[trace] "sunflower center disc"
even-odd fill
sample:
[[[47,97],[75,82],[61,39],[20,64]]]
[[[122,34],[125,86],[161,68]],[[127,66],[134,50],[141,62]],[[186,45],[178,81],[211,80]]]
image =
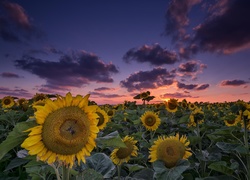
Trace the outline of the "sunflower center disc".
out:
[[[145,122],[147,124],[145,125],[152,126],[155,124],[156,120],[154,117],[148,117]]]
[[[178,161],[183,158],[183,157],[185,153],[185,147],[180,141],[176,140],[169,140],[164,142],[159,146],[159,148],[157,154],[158,159],[163,160],[165,163],[166,167],[170,168],[175,166]]]
[[[119,159],[123,159],[129,156],[130,156],[133,151],[133,144],[132,144],[128,142],[123,142],[126,144],[127,148],[119,148],[119,149],[116,154],[116,155]]]
[[[97,119],[99,120],[97,126],[99,126],[103,124],[104,122],[104,117],[100,112],[96,112],[99,117]]]
[[[168,106],[169,108],[169,109],[173,110],[178,106],[174,103],[170,102]]]
[[[5,99],[4,102],[5,105],[9,105],[11,103],[10,99]]]
[[[43,125],[42,139],[46,147],[51,151],[58,154],[67,155],[75,154],[79,152],[83,148],[87,142],[90,134],[90,128],[89,130],[90,125],[86,113],[78,107],[70,106],[68,107],[64,107],[52,112],[47,116]]]

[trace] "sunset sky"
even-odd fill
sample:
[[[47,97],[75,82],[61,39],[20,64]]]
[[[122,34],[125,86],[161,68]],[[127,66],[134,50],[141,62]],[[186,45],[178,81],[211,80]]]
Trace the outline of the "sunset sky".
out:
[[[29,1],[19,0],[7,1],[0,1],[0,98],[8,96],[31,98],[37,93],[65,95],[68,91],[75,95],[79,94],[83,95],[90,94],[90,99],[100,104],[117,104],[126,101],[134,101],[133,97],[141,92],[150,91],[155,98],[151,103],[164,101],[170,98],[185,99],[191,102],[214,102],[235,101],[239,100],[250,101],[250,0],[244,0],[93,0],[62,1],[58,0]]]

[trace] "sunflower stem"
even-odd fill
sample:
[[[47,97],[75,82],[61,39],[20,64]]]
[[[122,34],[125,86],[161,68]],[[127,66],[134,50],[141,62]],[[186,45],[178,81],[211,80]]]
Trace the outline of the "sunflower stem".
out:
[[[198,143],[199,147],[199,150],[202,155],[203,158],[202,148],[202,146],[201,142],[202,142],[201,138],[202,138],[200,134],[200,129],[198,121],[197,124],[197,136],[198,136],[200,140],[199,141],[199,145]],[[205,162],[202,160],[200,160],[200,165],[201,173],[201,177],[204,177],[205,175],[205,171],[206,167],[205,166]]]
[[[118,175],[118,180],[120,180],[121,176],[121,165],[117,165]]]
[[[247,118],[247,116],[243,116],[244,130],[244,141],[245,147],[247,151],[246,157],[247,165],[247,176],[248,180],[250,180],[250,158],[249,151],[248,136],[247,121],[248,121]]]
[[[69,168],[65,166],[63,166],[62,175],[62,180],[69,180],[69,174],[70,168]]]

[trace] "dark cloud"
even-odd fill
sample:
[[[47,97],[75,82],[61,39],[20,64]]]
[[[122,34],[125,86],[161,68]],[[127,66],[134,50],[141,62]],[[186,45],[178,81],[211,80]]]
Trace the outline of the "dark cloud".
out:
[[[12,89],[4,87],[0,87],[0,94],[6,96],[20,97],[29,98],[33,96],[33,94],[29,93],[27,90],[18,88],[18,87],[14,89]]]
[[[25,41],[30,40],[33,38],[40,38],[44,36],[44,33],[32,24],[31,24],[29,16],[28,16],[23,8],[23,7],[16,3],[12,3],[7,1],[3,1],[1,2],[0,3],[0,38],[5,41],[12,42],[27,42]]]
[[[8,72],[4,72],[0,74],[1,77],[6,78],[22,78],[22,76],[17,75],[19,74]]]
[[[165,86],[173,84],[173,79],[175,76],[175,74],[173,74],[167,71],[167,69],[161,68],[154,68],[153,70],[149,71],[141,71],[131,74],[127,79],[120,82],[120,85],[123,87],[127,88],[128,91],[131,92],[135,90],[139,91],[142,90],[154,89],[160,86]]]
[[[115,90],[115,88],[102,87],[94,89],[94,91],[110,91]]]
[[[194,84],[186,84],[178,82],[177,81],[177,86],[179,89],[192,90],[204,90],[208,88],[209,86],[209,84],[200,84],[202,85]]]
[[[223,86],[236,86],[245,85],[249,82],[242,80],[225,80],[221,81],[220,85]]]
[[[196,89],[197,90],[205,90],[206,89],[211,85],[207,84],[201,84],[203,85],[199,85]]]
[[[31,73],[45,80],[46,80],[46,87],[50,87],[53,86],[64,89],[69,89],[73,87],[81,87],[91,82],[95,82],[99,83],[103,82],[108,83],[112,83],[113,79],[111,75],[119,72],[116,66],[111,63],[106,64],[98,57],[94,54],[83,51],[75,52],[71,54],[64,55],[60,57],[59,61],[55,62],[56,61],[48,61],[29,56],[24,56],[19,60],[15,60],[15,66]]]
[[[197,74],[202,73],[205,68],[207,68],[207,65],[202,63],[199,61],[192,60],[184,63],[181,63],[177,69],[178,73],[179,71],[178,75],[187,77],[192,77],[192,79],[196,79]]]
[[[186,34],[186,32],[185,27],[189,25],[189,21],[188,14],[192,7],[197,4],[201,2],[201,0],[172,0],[169,5],[166,15],[167,22],[165,31],[167,35],[173,35],[175,40],[177,40],[175,39],[185,38]]]
[[[186,93],[181,93],[178,92],[174,93],[166,93],[162,95],[159,96],[164,99],[169,98],[174,98],[179,99],[180,98],[184,98],[193,97],[191,95]]]
[[[208,20],[196,27],[196,30],[194,40],[202,50],[215,52],[230,53],[244,49],[250,48],[250,17],[250,10],[249,12],[250,6],[250,0],[230,0],[220,6],[219,10],[216,10],[217,14],[213,11],[208,19]]]
[[[178,61],[178,59],[177,54],[166,49],[164,49],[158,44],[151,45],[153,46],[144,45],[141,47],[137,48],[133,48],[131,49],[127,52],[126,53],[123,58],[126,63],[127,61],[127,63],[133,60],[139,62],[147,62],[151,64],[152,65],[161,66],[159,65],[169,64],[173,64]]]

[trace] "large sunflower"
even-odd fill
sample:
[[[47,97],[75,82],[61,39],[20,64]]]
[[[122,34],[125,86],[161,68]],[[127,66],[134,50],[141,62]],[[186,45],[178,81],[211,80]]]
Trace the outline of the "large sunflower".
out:
[[[141,121],[147,130],[154,131],[158,128],[161,122],[161,121],[157,114],[152,111],[147,111],[140,117]]]
[[[96,112],[98,116],[98,122],[97,127],[98,125],[99,130],[103,130],[106,126],[106,125],[109,121],[110,119],[106,112],[100,108],[98,107],[96,111]]]
[[[164,161],[165,165],[167,168],[171,168],[175,166],[179,160],[184,159],[186,159],[192,155],[192,153],[190,151],[191,149],[187,147],[190,143],[187,139],[187,137],[185,136],[181,136],[183,137],[179,138],[179,134],[177,132],[176,136],[165,137],[165,136],[158,137],[158,138],[151,147],[150,149],[149,147],[150,152],[149,159],[150,157],[150,162],[155,162],[153,161],[159,160]]]
[[[168,100],[165,104],[166,106],[166,110],[169,112],[176,112],[178,109],[178,100],[176,99],[172,99]]]
[[[24,148],[28,150],[30,155],[36,155],[37,159],[48,163],[49,164],[56,162],[58,162],[66,166],[72,167],[74,163],[75,159],[77,159],[79,164],[81,160],[85,163],[85,156],[89,156],[94,147],[96,146],[95,139],[99,130],[97,126],[98,120],[97,121],[98,116],[96,113],[97,106],[88,106],[88,102],[89,94],[84,97],[79,95],[75,97],[72,97],[71,93],[67,93],[65,98],[58,96],[56,100],[46,99],[44,106],[36,106],[37,111],[35,113],[36,121],[38,125],[26,131],[31,131],[28,136],[21,145]]]
[[[1,103],[3,108],[10,108],[15,105],[15,102],[13,97],[9,96],[6,96],[2,99]]]
[[[125,162],[127,163],[130,160],[131,156],[137,156],[138,147],[135,145],[137,142],[134,138],[129,136],[125,136],[122,140],[125,144],[128,147],[123,147],[117,148],[113,150],[110,156],[114,164],[119,165],[120,165]]]

